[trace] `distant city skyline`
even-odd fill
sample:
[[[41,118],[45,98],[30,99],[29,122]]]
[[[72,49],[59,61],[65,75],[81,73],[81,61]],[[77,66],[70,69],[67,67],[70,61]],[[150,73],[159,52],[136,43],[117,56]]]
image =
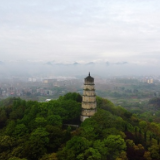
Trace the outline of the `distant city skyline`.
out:
[[[83,65],[90,64],[95,66],[86,67],[88,70],[96,73],[100,69],[103,73],[106,69],[103,65],[107,66],[107,72],[115,71],[124,74],[137,74],[146,73],[150,74],[156,72],[158,67],[160,67],[160,10],[160,1],[156,0],[140,0],[142,1],[134,0],[102,0],[98,1],[92,0],[86,0],[76,1],[72,0],[68,1],[64,0],[60,1],[56,0],[46,0],[48,1],[36,0],[21,1],[15,0],[2,1],[0,7],[0,58],[0,72],[3,70],[10,72],[13,70],[23,70],[18,68],[24,64],[25,72],[27,69],[27,64],[34,63],[38,63],[45,64],[52,66],[58,65],[73,64]],[[61,72],[62,74],[66,72],[76,74],[75,68],[69,69],[61,67],[57,67],[57,70]],[[78,71],[84,69],[85,67],[80,68],[76,67]],[[118,67],[123,65],[125,67]]]

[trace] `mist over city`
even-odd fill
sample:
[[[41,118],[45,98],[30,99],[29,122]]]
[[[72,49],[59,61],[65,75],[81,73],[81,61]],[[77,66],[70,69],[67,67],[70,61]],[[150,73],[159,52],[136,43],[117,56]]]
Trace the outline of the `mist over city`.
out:
[[[159,40],[160,35],[159,22],[160,15],[159,6],[160,4],[158,0],[152,1],[119,0],[107,1],[103,0],[99,1],[84,0],[80,1],[65,1],[49,0],[45,1],[39,0],[19,1],[17,0],[13,1],[9,0],[7,1],[3,1],[0,6],[0,24],[0,70],[1,78],[10,77],[26,77],[61,76],[71,76],[84,75],[90,71],[93,75],[97,75],[101,77],[113,76],[132,75],[158,75],[158,69],[160,66],[160,49]]]
[[[48,77],[55,77],[60,76],[71,77],[69,76],[75,77],[87,74],[90,72],[95,75],[98,76],[102,77],[119,76],[134,76],[159,75],[157,71],[159,67],[159,65],[149,61],[144,64],[131,63],[126,61],[115,61],[117,62],[98,60],[100,61],[95,61],[79,63],[78,62],[68,63],[59,63],[52,61],[44,61],[38,62],[26,61],[22,60],[24,61],[17,61],[7,62],[7,61],[0,64],[0,71],[1,75],[0,79],[15,77],[17,78],[24,77],[24,78],[35,77],[43,78]],[[150,62],[151,64],[148,63]]]

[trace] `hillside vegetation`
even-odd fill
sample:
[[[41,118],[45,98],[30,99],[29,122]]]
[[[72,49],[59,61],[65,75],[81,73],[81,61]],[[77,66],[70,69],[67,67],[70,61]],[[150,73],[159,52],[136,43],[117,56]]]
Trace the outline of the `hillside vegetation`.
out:
[[[159,143],[160,137],[160,124],[143,120],[140,119],[122,107],[117,107],[111,102],[108,100],[97,96],[97,113],[91,118],[86,119],[81,125],[79,120],[81,112],[81,104],[82,98],[80,94],[76,93],[69,93],[58,98],[59,99],[48,102],[27,101],[17,98],[6,99],[0,102],[0,160],[75,160],[160,160],[160,147]],[[80,127],[76,128],[65,125],[68,124],[80,124]]]

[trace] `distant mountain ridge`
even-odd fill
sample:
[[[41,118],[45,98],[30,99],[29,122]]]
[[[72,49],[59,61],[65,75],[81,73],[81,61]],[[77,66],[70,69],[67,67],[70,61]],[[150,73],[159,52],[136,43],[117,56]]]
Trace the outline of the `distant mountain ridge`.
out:
[[[126,75],[141,75],[152,74],[156,73],[157,75],[156,71],[157,67],[152,67],[141,64],[132,63],[125,61],[89,61],[83,62],[85,61],[65,62],[60,62],[52,60],[50,61],[31,61],[24,60],[20,61],[6,61],[4,62],[0,61],[0,66],[1,64],[0,70],[0,74],[13,76],[14,75],[20,75],[41,76],[45,75],[66,76],[73,76],[78,74],[76,73],[83,75],[85,70],[85,72],[89,72],[89,71],[93,74],[101,75],[105,76]],[[149,74],[148,70],[149,71],[151,72]]]

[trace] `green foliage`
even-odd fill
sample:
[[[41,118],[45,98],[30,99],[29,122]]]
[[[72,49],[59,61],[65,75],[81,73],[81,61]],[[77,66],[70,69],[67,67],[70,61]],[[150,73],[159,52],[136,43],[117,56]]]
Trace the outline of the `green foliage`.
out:
[[[9,135],[13,135],[12,134],[14,131],[16,124],[14,120],[10,120],[8,123],[7,128],[6,126],[5,134]]]
[[[90,118],[91,119],[86,119],[81,125],[81,136],[87,138],[87,139],[92,140],[96,139],[98,135],[96,134],[95,129],[96,121],[94,119]]]
[[[28,134],[28,130],[27,127],[23,124],[17,124],[15,127],[13,134],[15,137],[19,137],[24,136],[27,132]]]
[[[97,139],[101,139],[105,138],[109,135],[112,134],[117,135],[121,135],[121,132],[119,132],[124,130],[124,125],[125,121],[121,118],[114,115],[107,111],[99,109],[97,113],[91,118],[90,119],[86,119],[81,125],[81,135],[86,138],[92,140]]]
[[[118,157],[121,152],[122,151],[126,149],[126,145],[124,139],[120,138],[122,137],[118,135],[111,135],[107,137],[108,138],[104,140],[105,145],[108,149],[109,155],[108,154],[109,159],[115,158]]]
[[[74,136],[76,137],[74,137],[70,140],[68,141],[66,145],[66,149],[74,150],[75,154],[77,154],[84,151],[84,150],[90,146],[90,142],[85,138],[81,137]]]
[[[39,158],[47,152],[47,149],[46,148],[49,143],[49,134],[46,130],[45,128],[37,128],[36,130],[31,133],[29,140],[26,144],[25,147],[25,152],[27,153],[25,153],[27,157],[34,160],[35,158],[35,160]]]
[[[56,152],[63,142],[64,140],[65,134],[63,130],[59,127],[57,126],[47,125],[46,127],[46,131],[50,134],[48,135],[49,139],[49,144],[47,145],[48,151],[52,151],[50,152],[54,151]]]
[[[103,141],[99,140],[95,140],[97,141],[94,141],[93,146],[93,148],[97,149],[100,154],[102,159],[104,159],[108,156],[106,155],[109,155],[109,151],[104,142],[104,139]]]
[[[145,121],[140,121],[139,124],[140,128],[144,130],[145,132],[147,130],[148,126],[147,122]]]
[[[0,127],[1,129],[4,125],[5,127],[5,125],[7,118],[6,111],[5,110],[0,108]]]
[[[47,124],[59,126],[63,125],[62,124],[62,118],[58,115],[49,115],[47,118]]]
[[[18,98],[12,98],[0,103],[0,159],[7,160],[52,160],[109,160],[131,160],[143,158],[145,160],[160,159],[160,155],[159,152],[160,148],[159,144],[160,140],[160,124],[155,122],[153,116],[150,112],[141,114],[141,117],[151,117],[153,122],[148,122],[139,118],[120,106],[116,107],[111,101],[97,96],[97,106],[98,106],[96,114],[92,117],[87,119],[81,124],[79,128],[75,129],[69,126],[66,130],[66,124],[78,124],[79,122],[81,111],[81,96],[77,93],[69,93],[57,99],[47,102],[25,101]]]
[[[62,148],[64,149],[58,153],[58,158],[61,160],[65,159],[68,160],[80,159],[80,156],[82,159],[82,155],[81,155],[85,150],[89,148],[90,144],[90,140],[89,142],[86,138],[80,137],[74,136],[76,137],[74,137],[70,140],[67,142],[66,147]]]
[[[0,138],[0,150],[2,151],[9,150],[14,146],[16,142],[14,138],[6,135],[2,136]]]
[[[44,155],[41,159],[40,157],[40,160],[58,160],[56,153],[51,153],[53,154],[48,154]]]
[[[64,95],[64,96],[59,98],[59,99],[68,100],[73,100],[77,102],[80,102],[81,104],[82,100],[82,96],[78,93],[74,93],[76,92],[72,93],[68,93]]]
[[[42,127],[38,128],[34,131],[31,133],[30,140],[33,141],[38,141],[45,144],[49,143],[49,138],[48,137],[49,133],[47,132],[45,128],[40,128]]]
[[[97,96],[96,99],[97,103],[97,107],[100,108],[108,110],[112,110],[114,108],[114,104],[110,101],[108,100]]]
[[[35,122],[37,123],[38,127],[44,127],[47,123],[45,122],[47,122],[44,117],[36,117]]]
[[[92,148],[90,148],[86,150],[84,154],[84,158],[88,160],[101,160],[101,154],[97,151],[99,150]],[[77,157],[77,159],[78,159],[78,158]]]
[[[118,106],[119,107],[115,107],[113,103],[110,101],[106,99],[99,97],[97,97],[96,101],[97,99],[97,107],[108,111],[115,115],[120,116],[126,119],[130,118],[132,115],[133,114],[127,111],[127,110],[122,107]]]
[[[22,159],[17,157],[13,157],[8,159],[9,160],[26,160],[28,159],[22,158]]]

